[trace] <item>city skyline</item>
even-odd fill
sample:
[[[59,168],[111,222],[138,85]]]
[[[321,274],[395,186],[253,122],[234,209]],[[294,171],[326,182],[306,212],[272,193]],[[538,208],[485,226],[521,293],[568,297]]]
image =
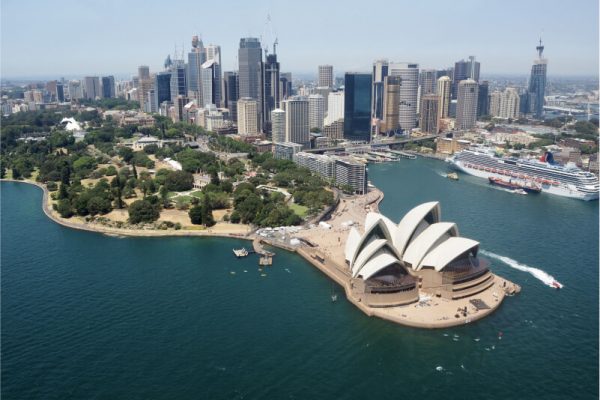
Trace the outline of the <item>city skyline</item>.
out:
[[[397,34],[383,35],[381,29],[363,29],[364,15],[374,15],[368,4],[350,2],[341,7],[330,4],[319,4],[319,13],[314,12],[313,1],[303,2],[303,9],[270,1],[214,5],[207,11],[203,7],[200,19],[186,4],[141,3],[136,1],[123,4],[113,1],[86,3],[62,1],[60,5],[40,3],[34,6],[36,14],[24,9],[19,2],[8,0],[2,3],[2,78],[13,78],[85,75],[135,75],[138,65],[149,65],[152,72],[161,71],[164,58],[175,51],[187,53],[191,48],[190,40],[193,35],[200,35],[205,44],[221,45],[223,64],[222,71],[237,70],[237,51],[240,37],[258,37],[262,45],[271,47],[276,38],[279,43],[277,51],[282,71],[316,75],[318,65],[331,64],[336,77],[342,77],[344,72],[369,72],[375,59],[385,58],[393,62],[416,62],[423,68],[445,68],[473,54],[481,64],[481,74],[527,75],[535,55],[534,46],[541,35],[546,47],[545,55],[551,60],[548,76],[598,76],[598,3],[590,0],[580,3],[580,7],[566,9],[557,2],[487,2],[465,1],[457,5],[432,2],[406,5],[390,4],[386,6],[386,12],[377,17],[382,27],[399,26],[395,11],[412,14],[416,18],[402,18],[404,25],[396,28]],[[125,16],[144,12],[144,22],[150,32],[140,36],[140,29]],[[425,13],[438,22],[435,29],[425,29],[418,16]],[[165,20],[179,22],[160,34],[152,26],[163,26]],[[47,37],[53,38],[39,45],[32,52],[33,43]],[[290,26],[285,23],[292,13],[298,26]],[[504,30],[494,29],[494,23],[512,26]],[[402,32],[418,32],[403,39]],[[48,24],[48,19],[65,23]],[[231,7],[237,7],[239,12],[231,13]],[[268,15],[273,23],[267,24]],[[85,30],[85,34],[73,34]]]

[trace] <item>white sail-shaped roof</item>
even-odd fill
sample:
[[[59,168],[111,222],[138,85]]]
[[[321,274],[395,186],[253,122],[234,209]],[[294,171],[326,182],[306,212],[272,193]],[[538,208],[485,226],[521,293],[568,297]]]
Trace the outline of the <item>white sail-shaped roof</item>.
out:
[[[428,252],[432,250],[446,239],[448,235],[453,236],[458,236],[458,230],[455,223],[448,222],[442,222],[433,224],[428,227],[415,239],[413,239],[406,249],[402,257],[403,261],[410,264],[414,270],[420,269],[419,265]]]
[[[357,257],[360,252],[361,248],[373,238],[373,233],[378,226],[381,230],[385,239],[391,244],[393,244],[392,234],[390,233],[389,226],[381,216],[380,214],[375,214],[378,218],[371,217],[366,228],[365,232],[360,239],[360,240],[354,249],[352,256],[350,260],[350,265],[353,265],[354,261]],[[369,217],[369,214],[366,216]],[[395,225],[393,228],[395,229]]]
[[[397,258],[386,252],[383,252],[378,254],[374,257],[366,264],[362,268],[359,273],[365,281],[371,277],[381,270],[390,265],[399,262]]]
[[[433,214],[433,223],[439,222],[441,215],[439,204],[439,202],[428,202],[415,207],[404,216],[398,225],[394,240],[394,244],[400,254],[403,254],[413,234],[417,228],[430,212]]]
[[[455,259],[462,254],[473,249],[477,250],[480,243],[474,240],[461,237],[451,237],[432,250],[421,262],[418,268],[419,269],[425,266],[433,267],[436,271],[440,271]]]
[[[347,238],[345,246],[345,259],[350,262],[353,259],[355,251],[361,238],[360,234],[356,228],[352,227]]]
[[[356,276],[362,266],[381,248],[386,245],[387,241],[386,239],[378,239],[371,242],[359,253],[354,261],[350,266],[352,271],[352,275]]]

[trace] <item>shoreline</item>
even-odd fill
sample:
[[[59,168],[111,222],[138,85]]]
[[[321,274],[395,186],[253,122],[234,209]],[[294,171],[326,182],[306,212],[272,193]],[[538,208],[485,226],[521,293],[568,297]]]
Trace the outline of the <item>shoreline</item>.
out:
[[[38,182],[27,180],[22,180],[8,179],[2,178],[0,182],[6,182],[23,183],[35,186],[39,188],[43,191],[42,208],[46,216],[53,221],[65,227],[73,229],[99,233],[109,236],[146,237],[165,237],[174,236],[184,237],[188,236],[207,237],[222,237],[249,240],[253,240],[252,233],[246,234],[207,231],[179,230],[155,230],[133,229],[127,229],[97,226],[82,222],[71,222],[54,214],[49,207],[48,198],[49,200],[49,192],[45,185]]]
[[[494,300],[489,309],[478,310],[474,313],[454,319],[445,318],[431,319],[419,319],[406,314],[412,314],[419,305],[414,303],[402,306],[388,307],[370,307],[363,303],[359,294],[353,293],[353,285],[352,280],[347,271],[330,257],[323,254],[320,246],[312,247],[299,246],[295,247],[261,237],[252,232],[246,235],[227,233],[192,231],[129,230],[114,228],[90,226],[84,223],[70,223],[54,215],[48,206],[49,193],[44,184],[31,181],[7,179],[1,179],[0,182],[10,182],[25,183],[36,186],[43,190],[43,203],[42,208],[47,217],[59,224],[68,228],[99,233],[109,236],[146,237],[217,237],[235,239],[241,239],[261,243],[297,254],[343,288],[348,301],[369,317],[376,317],[405,326],[424,329],[440,329],[469,324],[479,320],[491,314],[498,309],[507,295],[502,285],[511,285],[517,288],[516,293],[520,290],[519,286],[493,273],[494,284],[485,291],[497,290],[492,293]],[[367,203],[368,207],[378,213],[379,205],[384,200],[384,192],[374,188],[379,194],[375,199]],[[463,301],[451,301],[453,305],[465,303],[468,298]],[[422,310],[418,315],[425,315],[426,311]],[[442,307],[449,304],[445,303]]]

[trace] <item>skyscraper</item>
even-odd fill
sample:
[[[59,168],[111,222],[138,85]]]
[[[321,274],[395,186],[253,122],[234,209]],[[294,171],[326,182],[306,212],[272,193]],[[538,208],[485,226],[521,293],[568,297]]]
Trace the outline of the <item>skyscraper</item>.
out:
[[[138,100],[140,104],[140,109],[147,111],[146,106],[148,102],[148,93],[152,88],[153,83],[150,77],[149,66],[138,66]]]
[[[489,81],[484,81],[479,84],[478,100],[477,113],[477,117],[482,117],[480,116],[488,115],[489,111]]]
[[[421,132],[432,134],[437,134],[439,130],[439,96],[435,94],[431,93],[422,96],[421,100],[420,115],[420,126]]]
[[[449,114],[449,108],[451,97],[451,79],[447,76],[443,76],[438,79],[437,84],[437,93],[439,97],[439,103],[438,111],[440,118],[448,118]]]
[[[457,98],[458,88],[459,83],[463,80],[472,79],[477,82],[479,81],[480,69],[480,63],[475,61],[475,56],[469,56],[469,61],[462,60],[455,63],[454,73],[453,77],[452,96],[453,100]]]
[[[437,75],[437,71],[434,69],[426,69],[421,71],[419,77],[420,95],[422,96],[436,92]]]
[[[371,121],[371,102],[372,78],[371,74],[359,73],[345,73],[344,104],[344,138],[351,140],[370,141],[371,137],[370,133]]]
[[[283,102],[283,108],[285,112],[285,125],[286,141],[300,144],[305,148],[310,148],[309,123],[309,102],[305,97],[299,96],[295,96],[290,98],[289,98]]]
[[[272,141],[275,145],[275,143],[281,143],[286,142],[285,119],[285,110],[279,109],[275,109],[271,112],[272,132]]]
[[[399,111],[400,97],[401,77],[397,76],[387,76],[384,78],[383,93],[383,111],[382,122],[380,127],[380,131],[386,134],[397,131],[399,127]]]
[[[262,103],[262,52],[260,41],[256,38],[241,38],[238,52],[239,70],[239,94],[240,98],[250,98],[256,100],[260,106]],[[263,119],[259,114],[259,120]],[[262,129],[259,125],[259,131]]]
[[[292,74],[291,72],[288,72],[284,73],[280,73],[280,100],[284,100],[293,95],[292,86]]]
[[[233,121],[237,121],[237,103],[239,96],[239,86],[238,75],[237,71],[225,71],[223,79],[223,91],[224,107],[229,109],[231,118]]]
[[[538,58],[534,62],[532,66],[528,89],[529,95],[528,97],[529,101],[529,112],[532,113],[535,118],[539,119],[543,118],[544,110],[543,111],[546,82],[547,66],[548,61],[543,56],[544,45],[542,45],[542,41],[540,38],[539,46],[535,47],[538,53]]]
[[[85,98],[88,99],[95,100],[96,98],[101,96],[100,79],[96,76],[89,76],[84,78]]]
[[[102,82],[102,97],[105,98],[114,98],[115,96],[115,83],[114,76],[110,75],[112,76],[106,76],[101,78]]]
[[[455,128],[459,130],[466,130],[475,127],[477,111],[478,93],[478,85],[476,81],[472,79],[467,79],[460,82],[458,88],[458,95]]]
[[[372,104],[371,109],[372,117],[379,120],[383,120],[383,114],[384,80],[388,73],[388,60],[378,60],[373,63],[372,84]]]
[[[190,98],[197,100],[198,105],[200,106],[204,105],[204,101],[202,98],[203,93],[202,90],[202,65],[207,61],[206,52],[202,40],[197,36],[192,36],[192,49],[188,54],[187,75],[186,80],[189,93],[184,93]]]
[[[161,104],[166,101],[167,102],[171,102],[171,95],[170,91],[171,87],[171,72],[165,71],[159,73],[155,75],[154,84],[154,102],[156,105],[157,109],[159,109]]]
[[[254,99],[246,97],[238,100],[237,105],[238,106],[237,113],[238,134],[246,136],[253,136],[259,134],[258,125],[258,102]]]
[[[76,100],[81,99],[84,97],[83,93],[82,82],[78,80],[70,80],[68,86],[68,91],[70,100]]]
[[[490,115],[496,117],[506,119],[514,119],[519,118],[520,112],[520,97],[518,91],[514,88],[506,88],[503,92],[497,91],[493,92],[490,98]]]
[[[280,63],[277,61],[276,48],[274,44],[273,50],[273,54],[266,54],[263,70],[263,77],[262,81],[264,85],[264,93],[263,110],[262,114],[264,119],[263,124],[265,131],[270,132],[271,130],[271,111],[280,107],[281,96],[280,83]]]
[[[339,91],[335,92],[328,93],[328,98],[327,100],[328,104],[327,113],[325,118],[324,125],[330,125],[335,122],[343,120],[344,116],[344,91]]]
[[[210,90],[202,88],[202,93],[204,105],[209,104],[213,104],[220,108],[222,99],[221,86],[221,46],[210,44],[205,47],[206,57],[206,62],[202,66],[202,85],[206,84],[211,86]],[[205,99],[204,94],[210,97],[209,99]]]
[[[170,67],[171,77],[171,85],[170,90],[171,96],[171,100],[174,104],[178,96],[182,96],[188,99],[188,90],[186,68],[184,61],[175,59],[177,60],[172,60],[172,63]]]
[[[403,131],[408,132],[416,126],[417,120],[418,83],[419,79],[419,73],[418,64],[412,63],[389,63],[389,76],[398,76],[401,78],[399,116],[399,126]]]
[[[219,80],[220,72],[220,67],[215,60],[208,60],[203,64],[201,69],[202,85],[202,99],[203,103],[198,105],[201,107],[212,104],[219,106],[220,104],[220,78]]]
[[[327,87],[332,88],[334,83],[333,80],[333,69],[332,65],[318,65],[318,87]]]
[[[309,128],[311,129],[315,128],[320,130],[321,132],[323,128],[325,108],[325,100],[323,96],[319,94],[313,94],[308,96],[309,108]]]

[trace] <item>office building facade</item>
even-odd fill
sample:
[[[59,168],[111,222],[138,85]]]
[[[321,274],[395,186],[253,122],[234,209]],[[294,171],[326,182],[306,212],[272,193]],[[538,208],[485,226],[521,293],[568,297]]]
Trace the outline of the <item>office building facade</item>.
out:
[[[405,133],[409,133],[411,129],[415,128],[417,123],[417,113],[419,70],[418,64],[412,63],[389,63],[389,76],[399,76],[401,79],[400,87],[399,120],[399,126]]]
[[[371,101],[372,79],[371,74],[357,73],[345,73],[344,104],[344,138],[351,140],[364,141],[369,142],[371,138]]]
[[[478,83],[472,79],[467,79],[460,82],[458,88],[458,95],[456,111],[456,119],[455,128],[459,130],[467,130],[475,127],[477,114],[478,90]]]
[[[451,94],[452,82],[449,76],[443,76],[438,79],[437,84],[437,92],[436,92],[439,97],[439,101],[440,103],[438,108],[439,112],[440,118],[449,118],[449,109],[451,98]]]
[[[318,87],[324,87],[333,88],[334,84],[333,73],[333,65],[318,65]]]

